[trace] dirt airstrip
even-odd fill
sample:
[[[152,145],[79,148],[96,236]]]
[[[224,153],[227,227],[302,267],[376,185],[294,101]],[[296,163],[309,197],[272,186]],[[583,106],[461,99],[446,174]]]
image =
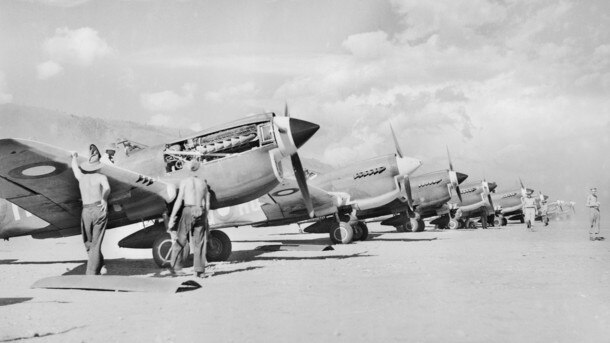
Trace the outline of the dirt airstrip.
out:
[[[180,293],[139,293],[72,290],[30,289],[32,283],[44,277],[84,273],[85,253],[79,237],[51,240],[36,240],[26,237],[0,242],[0,341],[105,342],[186,342],[191,341],[232,342],[257,341],[263,342],[388,341],[432,342],[607,342],[610,338],[610,241],[589,242],[585,222],[552,222],[548,229],[538,224],[535,232],[527,232],[522,224],[511,224],[503,229],[443,231],[428,231],[420,233],[398,233],[389,228],[370,223],[371,240],[335,247],[335,251],[292,251],[264,252],[253,248],[271,244],[329,244],[327,235],[299,234],[298,227],[254,229],[248,227],[225,230],[234,242],[234,252],[230,261],[214,264],[215,275],[201,281],[202,288]],[[103,247],[109,274],[148,278],[163,277],[152,261],[149,251],[121,249],[115,245],[119,239],[140,228],[136,226],[108,231]],[[610,229],[602,227],[610,237]]]

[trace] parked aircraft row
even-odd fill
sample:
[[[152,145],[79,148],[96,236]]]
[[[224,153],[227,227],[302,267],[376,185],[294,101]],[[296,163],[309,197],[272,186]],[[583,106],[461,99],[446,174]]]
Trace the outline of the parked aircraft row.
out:
[[[206,179],[212,195],[210,221],[212,229],[208,251],[208,261],[226,260],[232,252],[231,241],[220,229],[231,226],[276,226],[296,223],[307,225],[306,232],[328,233],[332,243],[347,243],[368,238],[367,221],[376,221],[395,227],[397,231],[424,231],[424,219],[435,218],[430,222],[440,228],[474,227],[476,218],[484,225],[506,225],[507,219],[522,219],[521,198],[527,190],[521,182],[521,188],[500,193],[495,191],[497,183],[481,180],[465,183],[468,175],[455,171],[448,151],[449,168],[419,175],[412,175],[422,164],[420,160],[405,156],[391,127],[395,153],[356,162],[328,173],[303,168],[297,150],[310,139],[319,128],[317,124],[289,117],[287,107],[283,116],[267,113],[249,117],[202,131],[188,137],[150,147],[121,139],[124,154],[109,152],[108,161],[100,171],[108,177],[112,192],[109,198],[109,229],[146,221],[153,223],[120,241],[120,247],[152,249],[155,261],[163,266],[168,257],[171,244],[164,219],[176,195],[176,186],[189,173],[181,167],[190,160],[196,159],[203,162],[197,176]],[[70,168],[70,152],[44,143],[20,139],[2,139],[0,143],[0,199],[0,225],[0,238],[30,235],[35,238],[65,237],[80,234],[80,219],[81,205],[78,185]],[[289,158],[293,173],[284,173],[283,165]],[[564,211],[558,203],[556,212]]]

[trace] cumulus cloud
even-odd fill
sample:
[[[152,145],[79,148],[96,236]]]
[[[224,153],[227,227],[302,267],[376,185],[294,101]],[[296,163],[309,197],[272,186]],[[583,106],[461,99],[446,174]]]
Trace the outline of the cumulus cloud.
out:
[[[256,95],[259,90],[254,82],[247,82],[239,85],[227,86],[215,91],[206,92],[204,96],[205,100],[213,102],[232,101],[236,99],[242,98],[246,97],[249,98]]]
[[[113,54],[113,49],[99,36],[97,30],[87,27],[71,30],[65,27],[56,29],[55,35],[44,42],[43,46],[43,50],[50,59],[58,63],[74,64],[82,66],[88,66],[92,64],[94,60]]]
[[[0,104],[12,103],[13,95],[8,93],[7,92],[7,87],[5,79],[4,73],[0,71]]]
[[[37,66],[37,74],[39,79],[44,80],[52,77],[57,75],[63,71],[63,67],[57,63],[53,61],[49,61],[42,63]]]
[[[114,54],[115,50],[108,45],[106,41],[99,36],[97,30],[87,27],[72,30],[66,27],[56,29],[55,35],[44,42],[42,48],[43,52],[49,60],[38,65],[37,70],[39,79],[46,79],[60,74],[64,69],[63,65],[76,65],[82,67],[87,67],[93,64],[97,60]]]
[[[196,84],[188,83],[182,87],[182,94],[179,94],[173,91],[169,90],[153,93],[145,93],[140,95],[140,100],[143,107],[148,110],[158,112],[168,112],[189,106],[194,101],[194,94],[197,88]]]

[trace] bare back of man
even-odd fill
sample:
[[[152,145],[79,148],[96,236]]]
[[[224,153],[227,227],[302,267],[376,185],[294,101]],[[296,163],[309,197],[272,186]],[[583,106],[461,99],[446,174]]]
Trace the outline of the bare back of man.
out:
[[[196,177],[192,176],[181,181],[180,188],[184,193],[184,203],[186,206],[190,206],[205,207],[205,193],[207,192],[207,188],[202,180]]]
[[[103,195],[104,190],[108,184],[107,178],[105,175],[94,173],[96,174],[83,174],[79,181],[79,187],[83,204],[89,204],[99,202],[101,203],[104,200]]]

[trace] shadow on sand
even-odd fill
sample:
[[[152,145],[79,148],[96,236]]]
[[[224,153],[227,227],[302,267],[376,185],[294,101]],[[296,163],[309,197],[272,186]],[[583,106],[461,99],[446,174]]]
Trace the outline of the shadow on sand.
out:
[[[0,306],[4,306],[16,304],[28,301],[34,298],[30,297],[16,297],[14,298],[0,298]]]

